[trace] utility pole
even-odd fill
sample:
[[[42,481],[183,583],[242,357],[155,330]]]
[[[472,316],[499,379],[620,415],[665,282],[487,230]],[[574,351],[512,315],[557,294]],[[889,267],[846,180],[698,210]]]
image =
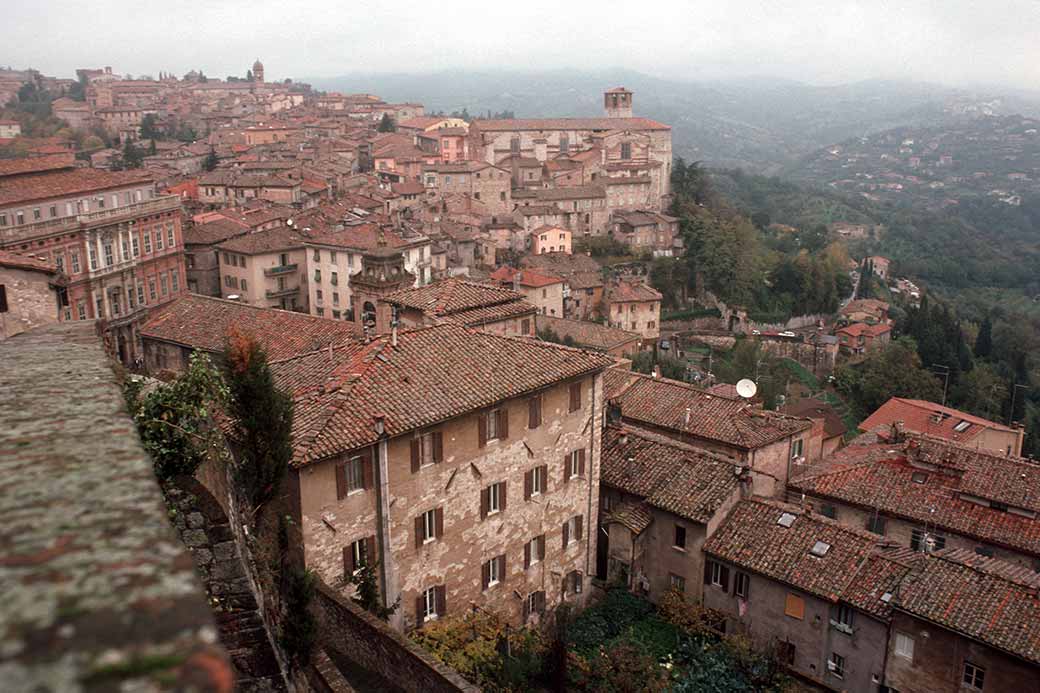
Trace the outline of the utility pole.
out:
[[[944,377],[944,383],[942,405],[945,406],[946,402],[950,370],[949,367],[941,364],[931,364],[932,369],[942,369],[942,374]]]

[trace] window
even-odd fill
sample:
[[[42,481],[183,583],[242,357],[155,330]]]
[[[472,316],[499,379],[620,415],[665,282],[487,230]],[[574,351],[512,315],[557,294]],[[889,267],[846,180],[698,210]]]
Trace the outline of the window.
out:
[[[40,208],[34,208],[33,211],[33,219],[36,220],[40,220],[42,215],[41,216],[41,212]]]
[[[729,571],[727,567],[714,561],[708,560],[705,563],[705,571],[704,582],[708,585],[722,588],[724,591],[728,591],[729,577]]]
[[[6,292],[6,286],[1,284],[0,285],[0,313],[9,311]]]
[[[484,590],[496,585],[505,580],[505,554],[494,557],[484,563],[483,568],[482,582]]]
[[[620,158],[625,160],[630,159],[632,155],[631,150],[631,143],[626,142],[621,144],[621,149]]]
[[[528,400],[529,417],[528,426],[529,429],[535,429],[539,427],[541,423],[542,409],[542,399],[540,395],[536,395]],[[526,329],[524,333],[526,334]]]
[[[521,332],[525,335],[530,334],[530,319],[523,319],[521,325]]]
[[[785,607],[784,615],[800,620],[804,620],[804,599],[791,593],[786,594]]]
[[[243,292],[247,290],[247,280],[243,278],[240,281],[240,288]]]
[[[151,242],[151,235],[149,231],[143,231],[141,235],[142,235],[143,244],[145,253],[152,253]],[[225,252],[225,264],[229,264],[227,255]]]
[[[966,661],[964,665],[964,669],[962,679],[962,683],[968,688],[974,690],[983,690],[984,686],[985,669]]]
[[[340,302],[339,292],[333,292],[332,296],[333,298],[333,304],[334,306],[338,306]]]
[[[321,280],[321,270],[319,269],[315,269],[314,274],[314,281],[320,284]]]
[[[478,443],[482,448],[489,440],[503,440],[508,438],[508,411],[503,407],[492,409],[483,413],[478,416]]]
[[[876,514],[868,518],[866,528],[869,531],[883,536],[885,533],[885,517]]]
[[[684,594],[685,590],[686,581],[684,577],[674,574],[669,574],[670,588]]]
[[[792,459],[794,459],[802,457],[803,449],[803,439],[799,438],[791,442],[791,455]]]
[[[845,670],[845,660],[842,656],[832,652],[831,658],[828,662],[828,671],[838,679],[844,678]]]
[[[496,483],[484,488],[481,493],[481,515],[482,519],[487,516],[498,513],[505,510],[507,497],[506,481]]]
[[[686,529],[683,525],[676,524],[674,528],[674,540],[673,547],[681,549],[685,549],[686,545]]]
[[[564,469],[564,478],[565,482],[569,481],[571,478],[583,476],[584,472],[585,458],[585,449],[580,449],[571,452],[566,455],[564,459],[565,468]]]
[[[416,517],[415,522],[415,527],[416,533],[415,542],[417,547],[435,540],[443,534],[443,512],[441,508],[436,508],[427,511]]]
[[[422,467],[441,462],[443,455],[443,439],[441,431],[430,431],[413,438],[411,442],[411,468],[413,473],[418,471]]]
[[[130,232],[131,246],[132,257],[138,257],[140,253],[139,240],[137,234]]]
[[[104,262],[105,266],[111,266],[114,262],[114,246],[112,240],[109,238],[105,238],[102,243]]]
[[[171,288],[173,293],[179,292],[179,271],[175,269],[170,271]],[[242,289],[245,290],[245,280],[243,279],[241,283],[242,285]]]
[[[533,538],[526,543],[524,547],[524,565],[525,569],[542,561],[545,557],[545,534]]]
[[[364,469],[363,471],[364,459],[360,456],[356,456],[349,459],[345,466],[344,472],[346,480],[346,489],[348,493],[362,490],[365,486],[364,481]]]
[[[77,316],[79,320],[83,320],[87,319],[86,306],[85,302],[81,301],[77,303]]]
[[[355,541],[345,548],[344,555],[344,569],[345,575],[353,575],[359,569],[371,563],[375,545],[375,537],[366,537]]]
[[[316,289],[316,300],[320,303],[323,299],[323,293],[321,289]]]
[[[546,492],[547,488],[547,465],[542,465],[529,470],[525,474],[525,500],[529,500],[532,496],[536,496]]]
[[[154,233],[155,233],[155,247],[157,251],[164,248],[162,229],[156,229]]]
[[[59,272],[65,273],[65,267],[64,254],[60,252],[55,252],[54,258],[55,264]]]
[[[895,637],[895,645],[894,650],[896,655],[912,660],[914,656],[914,640],[910,635],[897,631]]]
[[[95,318],[104,318],[104,301],[102,297],[98,296],[95,302]]]
[[[338,285],[338,273],[336,272],[331,272],[331,276],[330,281],[331,285],[336,286]]]
[[[6,214],[0,214],[0,226],[7,226],[8,224],[8,219]]]
[[[96,270],[98,266],[98,261],[97,254],[95,246],[91,243],[88,247],[88,251],[89,261],[90,270]]]
[[[740,572],[735,575],[734,594],[740,598],[747,599],[749,594],[750,578],[748,574]]]
[[[137,282],[136,289],[137,297],[137,301],[139,305],[143,305],[145,302],[144,290],[144,286],[142,282]]]
[[[70,252],[70,256],[72,271],[74,274],[80,272],[80,264],[79,253],[75,251]]]
[[[541,614],[545,609],[545,591],[531,592],[525,600],[523,606],[523,620],[526,621],[531,613],[536,613]]]
[[[419,598],[418,609],[418,613],[419,621],[422,622],[434,620],[445,613],[445,593],[444,586],[436,586],[424,590]]]
[[[569,391],[569,412],[574,412],[580,410],[582,406],[582,387],[580,382],[576,383],[571,383]]]
[[[150,300],[154,302],[158,298],[156,281],[154,277],[150,277],[148,281],[149,285],[149,294]]]
[[[850,634],[853,632],[853,627],[855,615],[855,611],[851,606],[844,604],[838,604],[834,610],[834,615],[831,621],[831,625],[838,630]]]
[[[562,546],[565,550],[569,545],[580,541],[582,537],[583,527],[583,515],[575,515],[567,520],[563,525],[562,534]]]
[[[913,528],[911,535],[911,541],[910,545],[912,550],[923,552],[930,552],[939,550],[945,547],[945,537],[941,535],[918,528]]]
[[[574,594],[581,594],[583,590],[583,577],[580,571],[574,570],[567,574],[564,579],[564,592],[570,592]]]

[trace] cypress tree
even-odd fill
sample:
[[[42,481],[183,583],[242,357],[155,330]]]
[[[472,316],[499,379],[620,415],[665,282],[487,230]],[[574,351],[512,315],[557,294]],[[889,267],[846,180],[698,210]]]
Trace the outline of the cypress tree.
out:
[[[974,346],[974,353],[977,358],[989,358],[992,352],[992,323],[989,316],[986,316],[982,322]]]

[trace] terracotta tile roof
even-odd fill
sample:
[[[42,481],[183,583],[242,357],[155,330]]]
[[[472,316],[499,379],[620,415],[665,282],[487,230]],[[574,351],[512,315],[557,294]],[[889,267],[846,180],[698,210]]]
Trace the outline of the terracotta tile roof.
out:
[[[844,422],[831,405],[821,400],[813,398],[803,398],[793,402],[786,404],[782,410],[786,415],[816,419],[822,419],[824,423],[824,437],[829,438],[844,435],[846,431]]]
[[[77,169],[60,170],[0,178],[0,206],[5,206],[40,200],[91,193],[115,188],[153,183],[155,179],[151,174],[141,170],[133,171],[110,172],[96,169],[83,168]]]
[[[735,385],[727,383],[719,383],[708,388],[706,391],[711,394],[736,400],[739,400],[740,398]]]
[[[416,195],[425,193],[425,188],[422,183],[415,181],[406,181],[404,182],[391,184],[391,189],[395,194],[402,195]]]
[[[448,316],[463,311],[519,301],[523,301],[523,294],[499,287],[472,282],[457,278],[450,278],[421,287],[405,289],[390,294],[383,299],[393,304],[422,311],[432,316]]]
[[[7,176],[28,174],[72,168],[75,164],[74,155],[70,153],[56,155],[8,159],[0,159],[0,178]]]
[[[497,269],[489,275],[491,279],[498,282],[511,283],[516,280],[520,286],[535,288],[539,288],[563,283],[563,279],[559,277],[543,273],[536,270],[519,270],[506,266]]]
[[[646,504],[696,522],[707,523],[724,503],[731,498],[738,489],[739,482],[735,475],[733,462],[723,457],[636,427],[611,425],[607,428],[603,440],[601,482],[641,498]]]
[[[852,301],[840,310],[840,315],[848,315],[855,312],[864,312],[873,315],[879,319],[889,308],[889,303],[875,299],[857,299]]]
[[[560,130],[598,130],[605,131],[621,129],[634,130],[671,130],[670,126],[645,118],[617,118],[598,117],[594,118],[562,118],[474,120],[471,129],[488,132],[497,131]]]
[[[877,538],[864,530],[853,529],[816,514],[809,515],[797,506],[756,498],[739,502],[724,522],[706,542],[703,551],[708,555],[797,588],[802,591],[831,602],[839,601],[853,579],[871,555],[877,544]],[[811,553],[819,541],[829,546],[822,556]],[[794,518],[789,527],[780,524],[780,518],[786,514]]]
[[[249,233],[249,227],[244,224],[225,217],[220,218],[200,224],[198,223],[186,228],[184,234],[184,241],[186,245],[210,245],[222,242],[243,234]]]
[[[537,308],[532,304],[524,300],[518,300],[500,304],[459,311],[445,317],[445,319],[470,327],[476,328],[509,319],[528,316],[533,317],[537,315]]]
[[[326,347],[330,344],[342,344],[356,338],[357,330],[353,323],[315,317],[300,313],[253,306],[235,301],[190,294],[174,300],[157,309],[140,329],[142,338],[174,343],[213,353],[222,351],[229,329],[233,327],[255,336],[272,361]]]
[[[619,346],[633,342],[639,342],[642,338],[640,334],[601,324],[587,321],[575,320],[539,314],[536,319],[536,324],[539,331],[547,329],[551,330],[561,338],[571,337],[576,345],[601,351],[606,351]]]
[[[538,189],[536,192],[537,199],[547,201],[554,201],[599,198],[606,198],[606,192],[604,186],[600,185],[590,185],[588,186],[568,186],[557,188]]]
[[[516,338],[476,332],[455,324],[447,323],[400,333],[397,346],[392,345],[390,336],[384,335],[367,344],[358,342],[336,348],[271,363],[277,382],[292,394],[295,404],[294,437],[295,441],[294,464],[300,466],[376,442],[375,416],[385,416],[385,431],[392,438],[562,381],[604,370],[611,361],[602,355],[525,338]]]
[[[662,301],[662,294],[649,285],[642,282],[620,280],[606,287],[606,297],[608,302],[639,302]]]
[[[620,504],[611,511],[605,514],[602,524],[607,525],[613,523],[619,523],[638,535],[649,526],[652,520],[652,513],[650,507],[644,503],[626,503]]]
[[[521,264],[525,267],[531,267],[543,269],[562,276],[568,277],[579,272],[594,273],[598,276],[601,271],[601,266],[596,260],[586,255],[577,254],[577,255],[556,252],[536,255],[526,255],[521,260]]]
[[[719,442],[745,450],[751,450],[774,442],[811,428],[811,421],[754,409],[744,402],[712,395],[700,389],[679,381],[623,371],[608,384],[609,395],[620,405],[624,418],[635,423],[645,424],[706,440]]]
[[[946,550],[930,554],[915,566],[905,578],[899,588],[897,608],[914,616],[937,624],[1035,664],[1040,664],[1040,600],[1038,596],[1040,580],[1034,572],[993,559],[988,559],[963,550]]]
[[[867,336],[878,336],[885,333],[891,332],[891,327],[885,324],[870,324],[858,322],[836,330],[835,334],[848,334],[849,336],[858,337],[862,335]]]
[[[841,601],[848,603],[858,609],[886,622],[890,619],[894,603],[894,596],[901,581],[915,563],[923,559],[925,554],[900,547],[886,546],[871,555],[847,586],[841,596]],[[884,595],[888,595],[887,602]]]
[[[392,230],[382,228],[378,225],[369,223],[346,227],[340,231],[328,230],[312,230],[306,234],[309,244],[337,247],[349,250],[364,251],[372,251],[382,247],[406,249],[427,242],[426,237],[422,236],[407,238]]]
[[[57,267],[51,262],[36,256],[16,253],[4,250],[0,250],[0,267],[43,272],[49,274],[58,274]]]
[[[788,486],[793,490],[846,503],[945,531],[959,534],[1034,556],[1040,556],[1040,522],[1035,518],[1040,512],[1040,465],[1025,459],[994,455],[926,436],[909,435],[904,443],[852,444],[790,481]],[[990,507],[990,501],[1007,506],[1008,510]]]
[[[898,421],[902,421],[905,429],[943,438],[956,442],[967,442],[973,440],[986,429],[1005,432],[1013,432],[1012,428],[958,410],[928,401],[893,397],[861,423],[859,429],[867,431],[883,426],[889,426]]]

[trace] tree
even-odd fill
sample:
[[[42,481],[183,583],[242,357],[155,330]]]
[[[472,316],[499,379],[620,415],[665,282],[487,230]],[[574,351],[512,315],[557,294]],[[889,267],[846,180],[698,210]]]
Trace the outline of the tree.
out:
[[[285,604],[285,616],[282,620],[282,630],[280,641],[294,666],[301,667],[308,665],[318,634],[318,626],[309,606],[315,592],[317,579],[314,572],[287,565],[283,568],[282,591]]]
[[[974,347],[974,353],[976,357],[986,359],[992,354],[992,323],[988,314],[981,323]]]
[[[187,370],[168,383],[160,384],[142,397],[142,382],[128,379],[124,385],[124,395],[129,413],[135,421],[143,446],[152,458],[156,476],[161,480],[180,475],[192,475],[209,452],[219,448],[219,438],[209,419],[212,410],[226,400],[227,390],[218,373],[204,354],[195,351],[190,358]]]
[[[377,128],[379,132],[384,133],[396,132],[396,126],[389,113],[384,113],[382,118]]]
[[[153,156],[157,154],[156,140],[152,139],[149,144],[148,155]]]
[[[248,69],[246,75],[246,81],[248,82],[252,82],[254,81],[254,77],[251,69]]]
[[[122,162],[122,166],[127,169],[132,169],[141,168],[143,161],[143,156],[136,146],[128,139],[125,141],[123,149],[121,153]]]
[[[760,231],[764,230],[770,226],[771,220],[768,212],[762,211],[758,211],[753,213],[750,218],[753,225]]]
[[[208,172],[215,170],[219,162],[219,159],[213,146],[211,146],[210,151],[203,163],[204,170]]]
[[[233,328],[229,334],[224,354],[225,376],[229,388],[228,413],[233,423],[231,436],[240,451],[239,475],[256,510],[275,496],[292,456],[292,439],[293,403],[289,396],[277,388],[264,351],[256,339]]]
[[[865,416],[878,408],[892,397],[902,397],[935,401],[941,400],[943,389],[935,374],[923,367],[913,339],[904,337],[889,343],[882,349],[875,349],[860,363],[843,365],[835,371],[836,384],[839,390],[848,397],[857,408],[859,413]]]
[[[142,139],[150,139],[152,140],[160,138],[161,134],[158,128],[158,119],[156,114],[152,113],[148,113],[143,117],[140,128],[140,135]]]
[[[358,605],[383,620],[387,620],[400,606],[400,596],[391,606],[384,606],[379,589],[377,571],[377,565],[365,564],[352,574],[348,575],[347,582],[356,586],[356,595],[351,599]]]

